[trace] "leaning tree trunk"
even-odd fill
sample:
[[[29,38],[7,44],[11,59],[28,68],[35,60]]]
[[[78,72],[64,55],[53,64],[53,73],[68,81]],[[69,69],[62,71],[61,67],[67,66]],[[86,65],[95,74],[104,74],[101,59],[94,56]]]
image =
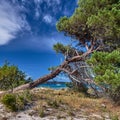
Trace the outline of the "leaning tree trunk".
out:
[[[83,53],[82,55],[78,55],[68,59],[66,62],[66,60],[58,67],[57,68],[56,70],[55,70],[51,73],[42,77],[37,79],[38,80],[33,81],[33,82],[22,85],[15,88],[14,88],[12,92],[15,92],[20,90],[31,89],[38,86],[38,85],[43,83],[55,77],[61,72],[63,71],[66,72],[64,68],[67,68],[65,67],[70,65],[68,64],[74,62],[78,61],[85,60],[85,59],[88,55],[94,51],[95,51],[94,48],[94,42],[88,50],[87,48],[87,52]],[[73,71],[67,71],[67,74],[70,75],[74,73],[74,69]],[[12,91],[10,90],[6,92]],[[1,92],[0,94],[1,96]]]
[[[41,84],[55,77],[62,71],[63,71],[63,70],[69,63],[77,61],[84,60],[86,56],[88,56],[92,51],[93,47],[90,47],[92,48],[88,50],[88,51],[81,55],[75,56],[66,61],[63,62],[56,70],[51,73],[36,80],[30,83],[25,84],[17,87],[15,88],[14,88],[13,92],[15,92],[21,90],[27,89],[31,89],[39,85],[40,84]],[[72,73],[68,72],[66,73],[70,74]]]

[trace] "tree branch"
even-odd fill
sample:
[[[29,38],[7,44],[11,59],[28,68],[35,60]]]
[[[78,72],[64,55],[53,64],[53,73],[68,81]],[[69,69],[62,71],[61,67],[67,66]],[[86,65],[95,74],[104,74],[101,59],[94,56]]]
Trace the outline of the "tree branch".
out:
[[[67,67],[65,66],[72,62],[83,60],[84,60],[85,57],[89,55],[92,51],[94,47],[93,44],[90,49],[86,52],[81,55],[75,56],[71,58],[66,61],[64,61],[61,65],[56,68],[56,70],[49,74],[37,79],[38,80],[32,81],[34,82],[29,83],[19,86],[13,90],[14,92],[17,91],[27,89],[31,89],[39,85],[40,84],[41,84],[57,76],[63,69],[63,68]]]

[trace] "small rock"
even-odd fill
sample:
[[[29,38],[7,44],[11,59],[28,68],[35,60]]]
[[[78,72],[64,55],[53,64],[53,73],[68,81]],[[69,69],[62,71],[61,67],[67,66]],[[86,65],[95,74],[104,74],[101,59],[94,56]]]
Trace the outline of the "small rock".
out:
[[[91,116],[97,119],[103,119],[101,115],[93,114]]]
[[[108,119],[110,118],[109,114],[106,113],[104,116],[107,120]]]
[[[101,107],[106,108],[106,105],[105,104],[101,104]]]

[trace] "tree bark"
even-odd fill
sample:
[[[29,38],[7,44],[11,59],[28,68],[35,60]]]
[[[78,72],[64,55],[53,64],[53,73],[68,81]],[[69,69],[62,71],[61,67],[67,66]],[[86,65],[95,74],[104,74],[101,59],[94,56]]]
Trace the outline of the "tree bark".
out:
[[[95,43],[91,44],[91,46],[89,50],[81,55],[78,55],[68,59],[69,60],[65,60],[59,67],[56,67],[58,68],[51,73],[40,78],[38,78],[38,79],[33,81],[33,82],[22,85],[19,86],[13,89],[13,91],[9,90],[8,91],[4,91],[0,92],[0,96],[1,95],[5,93],[12,92],[16,92],[21,90],[30,89],[31,89],[38,86],[38,85],[43,83],[55,77],[62,71],[64,71],[64,70],[69,63],[78,61],[83,60],[85,60],[86,56],[87,56],[94,51],[95,51],[94,48],[94,44]],[[71,71],[73,72],[70,72],[71,75],[74,71]],[[70,73],[68,72],[67,72],[68,74]]]
[[[67,60],[68,61],[65,60],[56,70],[49,74],[37,79],[38,80],[33,81],[33,82],[22,85],[17,87],[13,89],[13,92],[19,91],[20,90],[31,89],[38,86],[38,85],[43,83],[55,77],[61,72],[64,67],[65,69],[65,66],[72,62],[83,60],[84,60],[86,56],[87,56],[91,53],[93,52],[93,47],[95,46],[91,46],[91,48],[86,52],[81,55],[75,56]]]

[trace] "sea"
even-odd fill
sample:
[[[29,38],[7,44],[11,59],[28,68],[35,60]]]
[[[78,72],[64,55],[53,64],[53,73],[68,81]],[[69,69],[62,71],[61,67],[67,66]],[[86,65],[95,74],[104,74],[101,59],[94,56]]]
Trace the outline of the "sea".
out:
[[[62,82],[63,83],[51,83],[47,82],[49,83],[45,83],[38,86],[38,88],[45,88],[58,89],[62,89],[67,88],[66,84]]]

